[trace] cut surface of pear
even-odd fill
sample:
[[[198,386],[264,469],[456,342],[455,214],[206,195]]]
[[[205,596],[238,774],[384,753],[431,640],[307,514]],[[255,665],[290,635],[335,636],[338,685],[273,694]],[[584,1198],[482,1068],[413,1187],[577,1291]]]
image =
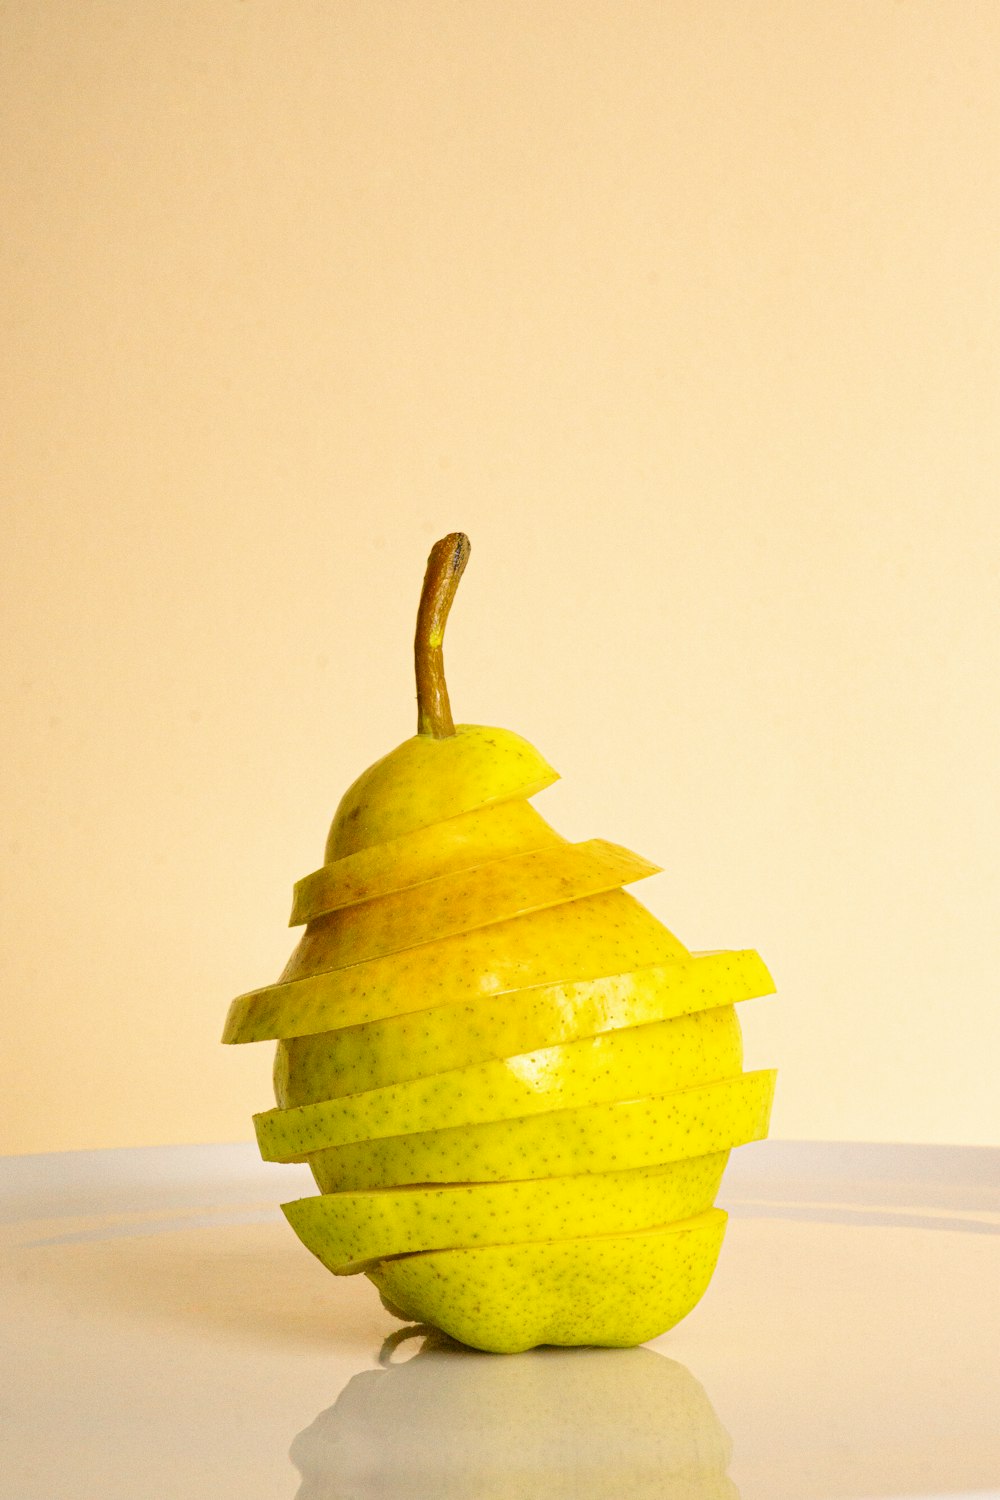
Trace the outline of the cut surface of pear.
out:
[[[690,958],[689,950],[637,901],[620,889],[548,908],[362,963],[281,982],[235,998],[230,1007],[223,1037],[226,1042],[245,1042],[309,1034],[523,987],[587,979]]]
[[[478,809],[413,832],[383,844],[373,845],[325,865],[295,883],[290,926],[300,925],[330,911],[512,854],[566,843],[527,801],[521,799]]]
[[[599,839],[514,854],[464,871],[451,873],[335,911],[311,921],[281,976],[286,982],[316,971],[346,967],[592,895],[610,891],[658,872],[657,866],[626,849]]]
[[[433,1251],[384,1260],[368,1272],[382,1295],[410,1318],[432,1324],[464,1343],[489,1352],[518,1353],[542,1344],[630,1347],[665,1332],[689,1313],[704,1293],[717,1261],[726,1225],[726,1213],[714,1208],[685,1223],[628,1233],[516,1245]]]
[[[773,991],[773,980],[756,951],[746,950],[696,955],[687,960],[584,981],[506,992],[314,1035],[288,1039],[278,1042],[274,1070],[275,1092],[279,1107],[291,1107],[326,1097],[339,1097],[494,1059],[508,1057],[621,1028],[675,1018],[765,995]]]
[[[394,1136],[266,1159],[307,1160],[322,1193],[422,1183],[501,1181],[619,1170],[706,1155],[762,1138],[766,1134],[774,1086],[774,1072],[757,1072],[683,1089],[664,1096],[581,1106],[520,1118]]]
[[[611,1032],[349,1096],[322,1100],[287,1109],[273,1109],[254,1116],[258,1145],[265,1159],[280,1159],[351,1142],[506,1119],[591,1104],[664,1094],[692,1085],[733,1077],[742,1066],[742,1038],[734,1008],[725,1006],[686,1017]]]
[[[326,864],[374,844],[381,844],[463,813],[498,802],[529,798],[558,779],[558,774],[528,741],[508,730],[486,726],[462,724],[447,738],[418,733],[373,764],[345,791],[335,815],[326,846]]]
[[[429,1250],[551,1240],[648,1228],[694,1217],[712,1206],[729,1155],[725,1151],[689,1160],[623,1171],[529,1180],[337,1193],[303,1198],[281,1207],[301,1241],[335,1274],[350,1274],[386,1256]]]

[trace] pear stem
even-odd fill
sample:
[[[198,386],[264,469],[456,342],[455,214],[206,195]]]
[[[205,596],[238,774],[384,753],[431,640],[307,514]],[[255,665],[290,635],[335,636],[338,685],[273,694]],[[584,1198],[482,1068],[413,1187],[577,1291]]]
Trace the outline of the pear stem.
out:
[[[437,542],[429,555],[418,611],[414,647],[418,711],[418,732],[440,739],[454,735],[455,729],[444,672],[443,639],[448,615],[471,549],[468,537],[462,533],[451,533]]]

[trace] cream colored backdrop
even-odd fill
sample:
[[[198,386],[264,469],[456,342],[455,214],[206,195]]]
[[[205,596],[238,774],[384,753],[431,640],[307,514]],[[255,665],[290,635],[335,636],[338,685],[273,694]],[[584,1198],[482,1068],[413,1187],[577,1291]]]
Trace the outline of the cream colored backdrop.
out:
[[[447,529],[468,530],[474,554],[452,619],[447,660],[457,718],[519,729],[564,773],[539,806],[565,834],[626,842],[666,866],[637,893],[692,947],[757,946],[773,968],[781,998],[744,1007],[750,1061],[781,1066],[775,1135],[1000,1144],[997,912],[998,482],[1000,475],[1000,7],[990,1],[480,0],[6,0],[0,10],[7,400],[4,514],[3,1151],[249,1138],[251,1111],[269,1104],[270,1047],[222,1049],[217,1038],[230,996],[276,977],[293,940],[285,925],[292,881],[319,863],[328,820],[347,781],[414,729],[409,640],[427,547]]]

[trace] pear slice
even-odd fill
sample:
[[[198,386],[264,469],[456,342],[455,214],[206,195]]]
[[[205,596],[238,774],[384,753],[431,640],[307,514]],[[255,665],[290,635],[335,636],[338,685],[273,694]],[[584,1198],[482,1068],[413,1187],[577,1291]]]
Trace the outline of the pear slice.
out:
[[[542,1344],[630,1347],[663,1333],[689,1313],[705,1292],[716,1264],[726,1225],[725,1212],[715,1208],[682,1223],[628,1233],[530,1243],[433,1251],[383,1260],[368,1273],[382,1295],[408,1317],[432,1324],[463,1343],[491,1352],[518,1353]]]
[[[742,1034],[733,1007],[723,1007],[686,1017],[613,1031],[504,1059],[493,1060],[361,1093],[256,1114],[253,1118],[262,1157],[277,1161],[318,1149],[373,1139],[516,1118],[586,1105],[666,1094],[686,1087],[734,1076],[742,1066]]]
[[[230,1006],[223,1035],[224,1042],[246,1042],[314,1033],[461,1000],[536,985],[584,979],[690,958],[688,950],[651,913],[625,891],[614,889],[366,962],[278,983],[238,997]]]
[[[623,1171],[510,1182],[344,1192],[304,1198],[282,1205],[285,1216],[303,1243],[335,1274],[353,1274],[385,1256],[429,1250],[559,1239],[655,1227],[697,1215],[712,1206],[730,1153],[723,1151],[689,1160]]]
[[[345,906],[403,889],[423,881],[509,855],[566,843],[524,799],[473,810],[382,844],[371,846],[322,866],[295,884],[289,925],[294,926]]]
[[[754,950],[692,955],[692,959],[579,982],[517,990],[279,1042],[275,1060],[275,1089],[278,1105],[285,1107],[356,1093],[496,1058],[508,1057],[611,1030],[665,1020],[772,993],[775,984],[763,962]]]
[[[764,1137],[766,1133],[774,1087],[774,1071],[760,1071],[681,1090],[662,1096],[587,1105],[525,1117],[375,1139],[336,1147],[265,1159],[308,1160],[321,1192],[400,1186],[413,1183],[501,1181],[619,1170],[705,1155]]]
[[[310,923],[281,976],[285,982],[320,970],[346,967],[584,897],[605,892],[657,873],[660,867],[619,846],[598,839],[510,855],[464,871],[453,872],[390,894],[337,910]]]
[[[324,856],[327,863],[481,807],[518,798],[527,799],[558,779],[558,774],[529,742],[511,731],[488,726],[462,724],[444,739],[421,733],[410,738],[369,767],[343,794],[331,827]]]

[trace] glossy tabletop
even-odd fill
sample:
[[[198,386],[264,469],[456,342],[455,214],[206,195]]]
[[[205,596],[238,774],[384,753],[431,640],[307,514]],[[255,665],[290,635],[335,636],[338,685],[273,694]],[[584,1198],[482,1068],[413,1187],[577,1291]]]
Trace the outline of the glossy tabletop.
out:
[[[7,1500],[229,1500],[451,1500],[803,1500],[1000,1495],[1000,1150],[769,1143],[735,1152],[719,1200],[732,1216],[718,1269],[703,1303],[676,1329],[637,1351],[543,1350],[516,1356],[477,1355],[396,1323],[364,1277],[334,1278],[299,1244],[275,1205],[312,1189],[304,1167],[265,1167],[249,1145],[163,1148],[0,1159],[3,1263],[0,1494]]]

